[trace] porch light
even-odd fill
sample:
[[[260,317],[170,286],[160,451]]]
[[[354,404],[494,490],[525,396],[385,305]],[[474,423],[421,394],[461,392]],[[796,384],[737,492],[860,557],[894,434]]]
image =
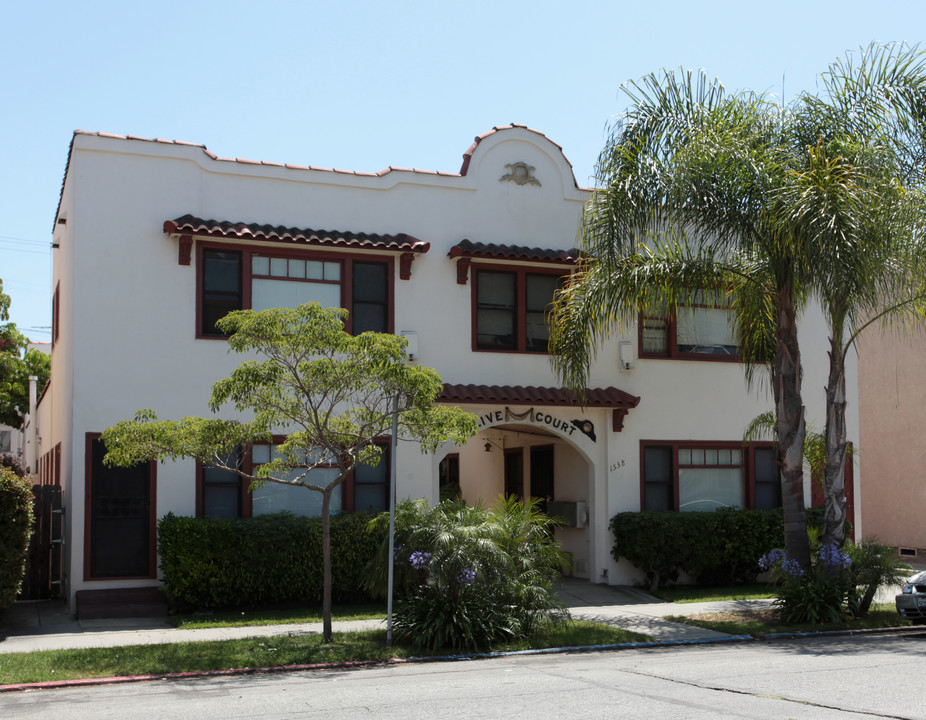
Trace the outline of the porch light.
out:
[[[491,452],[492,446],[490,442],[486,441],[484,446],[485,450],[486,454],[487,453]]]

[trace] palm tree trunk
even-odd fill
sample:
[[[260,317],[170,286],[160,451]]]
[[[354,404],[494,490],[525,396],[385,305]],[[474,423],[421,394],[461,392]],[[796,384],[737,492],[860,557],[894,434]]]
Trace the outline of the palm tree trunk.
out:
[[[332,582],[330,536],[330,503],[332,487],[328,487],[323,494],[322,517],[322,543],[323,565],[323,600],[322,604],[323,616],[323,641],[329,644],[332,640],[332,621],[331,617],[332,605]]]
[[[775,398],[778,445],[778,461],[780,465],[785,545],[786,552],[804,568],[810,566],[810,552],[806,526],[803,480],[803,447],[805,435],[805,423],[801,392],[801,368],[795,309],[790,284],[786,283],[778,292],[777,363],[773,385]]]
[[[846,422],[845,359],[840,338],[831,339],[829,378],[826,389],[826,462],[824,472],[824,521],[823,544],[831,544],[841,549],[846,539],[845,526],[847,513],[845,498],[845,466],[847,458]]]

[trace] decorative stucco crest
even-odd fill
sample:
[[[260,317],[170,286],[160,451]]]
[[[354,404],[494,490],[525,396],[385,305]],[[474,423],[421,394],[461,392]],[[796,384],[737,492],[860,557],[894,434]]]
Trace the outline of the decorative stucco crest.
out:
[[[505,182],[507,181],[514,182],[518,185],[524,185],[528,184],[541,186],[540,181],[532,175],[536,167],[530,166],[521,161],[511,164],[506,164],[504,167],[510,171],[500,178],[499,182]]]

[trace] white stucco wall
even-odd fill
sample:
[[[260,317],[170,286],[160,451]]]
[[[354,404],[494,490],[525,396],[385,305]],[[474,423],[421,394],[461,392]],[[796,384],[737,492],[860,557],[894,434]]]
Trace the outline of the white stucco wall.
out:
[[[557,146],[538,133],[517,126],[486,135],[474,149],[465,175],[394,171],[375,176],[217,160],[197,146],[76,134],[59,214],[66,224],[57,224],[54,279],[61,287],[60,334],[53,353],[52,442],[63,441],[63,477],[70,544],[67,568],[73,590],[83,586],[84,450],[86,432],[98,432],[146,407],[165,419],[206,413],[211,385],[239,364],[222,340],[196,339],[196,252],[189,267],[178,264],[178,241],[162,232],[163,223],[189,213],[201,218],[329,230],[408,234],[431,244],[430,252],[415,257],[411,280],[394,279],[394,329],[417,331],[420,363],[436,368],[447,383],[536,386],[558,385],[546,355],[472,352],[471,281],[460,286],[449,249],[462,240],[546,248],[572,248],[586,192],[576,188],[570,166]],[[619,369],[617,341],[625,338],[637,346],[636,328],[628,328],[601,349],[588,386],[615,387],[642,399],[628,414],[621,432],[612,432],[610,410],[590,409],[584,415],[596,423],[598,442],[554,434],[557,473],[584,467],[584,499],[589,502],[592,523],[585,535],[566,538],[571,552],[584,555],[592,580],[631,583],[637,574],[610,559],[609,518],[618,511],[640,509],[640,440],[739,440],[746,424],[771,404],[765,387],[746,390],[741,366],[729,363],[639,360],[630,371]],[[818,317],[810,313],[802,325],[807,416],[822,428],[826,359]],[[185,461],[158,465],[157,514],[194,512],[195,464]],[[501,453],[484,453],[484,436],[494,437],[491,426],[460,453],[469,465],[466,496],[490,501],[499,491]],[[416,449],[402,447],[399,456],[397,496],[437,498],[437,465],[443,453],[424,457]],[[498,181],[515,161],[532,165],[540,186]],[[850,373],[850,438],[858,438],[854,365]],[[88,583],[95,588],[139,583],[113,581]],[[552,412],[575,415],[577,410],[557,408]]]

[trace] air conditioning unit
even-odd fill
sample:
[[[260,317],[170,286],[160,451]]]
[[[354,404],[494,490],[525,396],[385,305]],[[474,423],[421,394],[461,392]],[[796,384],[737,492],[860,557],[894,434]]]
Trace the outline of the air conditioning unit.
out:
[[[552,501],[547,503],[547,514],[558,521],[560,526],[580,529],[587,527],[589,519],[588,506],[586,502],[582,501]]]

